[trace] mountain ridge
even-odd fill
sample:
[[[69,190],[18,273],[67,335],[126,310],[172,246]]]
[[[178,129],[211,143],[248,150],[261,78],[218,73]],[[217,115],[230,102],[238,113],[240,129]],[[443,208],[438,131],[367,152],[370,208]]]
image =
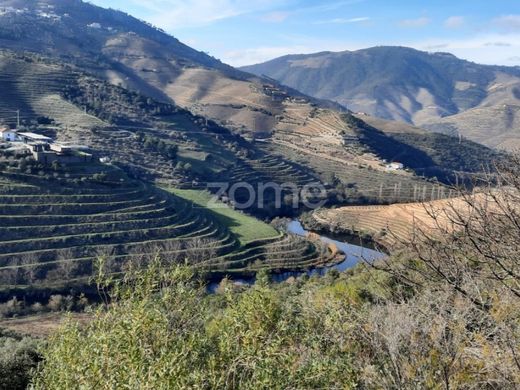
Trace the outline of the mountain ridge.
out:
[[[274,145],[267,153],[275,153],[284,159],[288,156],[303,155],[305,164],[316,158],[320,159],[319,167],[324,168],[328,162],[338,165],[333,170],[354,170],[356,178],[359,170],[368,167],[379,173],[385,173],[384,159],[361,142],[356,122],[338,106],[330,108],[330,104],[310,97],[274,81],[237,70],[203,53],[190,48],[162,31],[122,12],[98,7],[78,0],[41,0],[34,2],[23,0],[8,0],[0,11],[0,45],[21,52],[35,50],[39,53],[64,61],[89,74],[127,91],[116,92],[125,95],[117,109],[139,118],[139,113],[131,113],[125,105],[128,99],[141,101],[140,97],[127,94],[130,90],[156,100],[151,102],[153,109],[158,109],[156,102],[175,105],[193,114],[195,121],[209,119],[238,136],[253,140],[260,134],[269,138],[260,148]],[[108,99],[115,89],[101,85],[88,92],[88,83],[79,88],[80,99],[74,102],[88,107],[91,112],[101,113],[104,103],[96,100],[95,91],[101,91]],[[103,113],[103,119],[119,116],[119,112]],[[423,158],[424,168],[430,168],[430,159]],[[398,150],[387,152],[384,157],[400,154]],[[292,162],[301,163],[299,157],[295,156]],[[389,177],[390,179],[401,180],[403,176]],[[348,174],[341,175],[351,184]],[[156,121],[148,126],[156,126],[162,121]]]
[[[485,142],[485,135],[472,135],[458,115],[473,109],[504,105],[520,105],[520,68],[478,64],[459,59],[450,53],[430,53],[403,47],[381,46],[356,51],[324,52],[306,55],[293,55],[281,57],[264,63],[240,68],[256,74],[264,74],[307,94],[336,101],[355,112],[364,112],[383,119],[396,120],[436,129],[449,134],[459,133],[479,142]],[[508,122],[499,124],[501,134],[509,131]],[[452,129],[442,125],[451,118]],[[488,146],[495,146],[501,142],[489,140]]]

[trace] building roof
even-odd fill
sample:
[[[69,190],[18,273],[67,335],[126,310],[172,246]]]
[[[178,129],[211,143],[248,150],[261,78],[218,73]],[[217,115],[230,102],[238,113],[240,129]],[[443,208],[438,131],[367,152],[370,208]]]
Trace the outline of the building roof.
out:
[[[16,132],[15,130],[11,130],[8,128],[3,127],[1,128],[0,129],[0,133],[12,132]]]
[[[19,133],[20,136],[33,140],[44,141],[50,141],[53,140],[49,137],[43,136],[43,135],[30,132],[25,132],[23,133]]]
[[[387,168],[402,169],[404,168],[404,164],[403,164],[399,162],[393,162],[386,165]]]

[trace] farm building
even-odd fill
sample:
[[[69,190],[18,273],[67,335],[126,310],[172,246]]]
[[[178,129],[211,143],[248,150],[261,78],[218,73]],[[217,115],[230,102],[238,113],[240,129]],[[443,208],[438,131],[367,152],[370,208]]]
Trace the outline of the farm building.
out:
[[[40,134],[29,132],[17,133],[17,138],[24,143],[30,153],[36,161],[46,164],[49,164],[54,162],[67,163],[88,163],[93,161],[93,155],[87,152],[89,150],[86,146],[66,144],[67,143],[55,143],[52,138]]]
[[[38,134],[30,132],[25,132],[21,133],[17,133],[22,142],[26,143],[37,142],[50,143],[53,141],[52,138],[48,137]]]
[[[37,141],[26,144],[35,160],[45,164],[49,164],[55,161],[62,163],[88,163],[93,161],[93,155],[77,149],[77,148],[56,144],[49,144],[45,142]]]
[[[389,171],[395,171],[402,170],[404,169],[404,165],[402,163],[398,162],[393,162],[391,163],[386,165],[386,169]]]
[[[18,139],[18,135],[16,130],[11,130],[7,128],[0,128],[0,134],[1,140],[8,142],[12,142],[17,140]]]

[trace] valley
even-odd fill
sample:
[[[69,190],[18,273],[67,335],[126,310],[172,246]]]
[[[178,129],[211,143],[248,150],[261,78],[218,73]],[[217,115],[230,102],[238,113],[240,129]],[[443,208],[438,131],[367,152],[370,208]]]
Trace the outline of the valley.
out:
[[[520,67],[478,64],[446,52],[427,52],[400,46],[378,46],[352,51],[293,54],[244,67],[284,53],[400,42],[422,42],[432,50],[472,53],[490,63],[515,64],[519,59],[493,57],[517,46],[520,17],[509,0],[478,7],[465,2],[428,4],[351,1],[202,1],[0,0],[0,389],[231,389],[515,389],[520,381],[520,274],[518,264],[520,252],[520,157],[513,152],[520,144]]]
[[[325,206],[380,205],[453,197],[449,185],[460,177],[470,177],[487,162],[500,156],[496,152],[468,141],[461,143],[449,136],[437,136],[416,128],[397,126],[392,122],[353,115],[337,104],[304,95],[273,80],[241,72],[180,43],[176,39],[133,18],[76,1],[61,5],[47,0],[11,16],[12,22],[1,25],[4,36],[13,33],[14,24],[34,24],[38,28],[25,31],[15,45],[0,37],[1,84],[7,93],[0,95],[0,118],[8,128],[45,134],[58,145],[81,145],[94,155],[92,164],[34,164],[21,148],[3,144],[0,260],[3,289],[24,288],[58,289],[88,283],[97,266],[96,261],[101,255],[108,274],[121,275],[135,263],[144,265],[160,252],[172,264],[187,262],[203,274],[251,274],[263,269],[280,272],[334,264],[340,255],[318,241],[294,236],[268,224],[278,217],[296,217],[309,210],[308,203]],[[218,194],[223,209],[207,207],[212,195],[206,191],[218,182],[239,190]],[[57,16],[63,11],[79,23],[63,18],[53,23],[38,13],[50,2]],[[253,202],[242,209],[251,197],[250,187],[256,191],[266,184],[274,187],[263,193],[262,203]],[[92,11],[99,15],[101,28],[88,27],[84,16]],[[53,32],[44,39],[36,32],[51,27]],[[73,38],[65,46],[62,41],[73,32]],[[82,51],[85,40],[90,40],[88,51]],[[389,169],[396,162],[399,169]]]

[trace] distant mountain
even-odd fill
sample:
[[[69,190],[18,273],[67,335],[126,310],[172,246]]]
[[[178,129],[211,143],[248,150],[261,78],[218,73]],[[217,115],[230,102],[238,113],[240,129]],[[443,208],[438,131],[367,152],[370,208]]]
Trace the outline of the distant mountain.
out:
[[[335,53],[327,52],[305,55],[290,55],[261,64],[243,67],[244,71],[271,77],[304,93],[320,98],[333,100],[356,112],[364,112],[380,118],[403,121],[438,131],[458,135],[459,132],[473,140],[495,147],[508,147],[504,140],[520,140],[520,129],[516,112],[520,102],[520,67],[511,67],[479,65],[458,58],[448,53],[429,53],[402,47],[376,47],[368,49]],[[480,123],[486,112],[494,117],[487,119],[488,124],[474,129],[475,123]]]
[[[0,113],[0,119],[12,123],[16,110],[21,110],[22,119],[30,123],[48,116],[60,125],[57,134],[71,133],[70,137],[81,137],[102,149],[98,133],[89,131],[93,128],[114,125],[131,132],[144,128],[166,136],[164,130],[187,132],[196,121],[196,130],[184,152],[181,144],[179,155],[188,154],[185,162],[194,167],[212,168],[218,155],[224,155],[223,168],[230,162],[229,153],[249,164],[247,168],[236,166],[242,176],[270,181],[275,172],[285,179],[304,182],[308,179],[306,174],[294,175],[289,168],[277,171],[275,162],[281,157],[294,163],[305,172],[331,183],[334,177],[360,192],[373,191],[374,182],[383,181],[391,190],[402,180],[410,182],[409,189],[422,179],[409,172],[387,174],[383,160],[400,159],[417,172],[440,178],[455,170],[477,170],[480,165],[473,162],[438,158],[431,149],[440,147],[453,156],[460,154],[458,140],[447,136],[441,144],[433,136],[425,140],[402,136],[395,142],[385,135],[385,129],[365,128],[362,120],[356,120],[338,104],[305,95],[270,78],[250,74],[227,65],[208,55],[187,46],[165,32],[122,12],[98,7],[79,0],[3,0],[0,10],[0,64],[3,72],[0,76],[0,106],[6,109]],[[125,147],[110,150],[120,155],[121,162],[127,162],[134,156],[140,156],[131,161],[135,169],[141,168],[145,160],[150,163],[149,174],[155,169],[156,164],[137,153],[125,153]],[[213,128],[204,123],[208,119],[215,121],[215,131],[231,131],[228,139],[222,138],[209,142],[210,134],[197,141],[197,136]],[[162,179],[181,174],[171,165],[160,164],[162,168],[168,168]],[[245,139],[264,139],[253,146],[242,146]],[[492,155],[483,150],[477,154],[487,162]],[[403,127],[393,133],[407,134],[410,129]],[[266,172],[264,179],[253,172],[261,169]],[[261,155],[266,158],[264,167],[256,159]],[[134,142],[142,136],[134,134],[128,138]],[[191,114],[178,114],[176,106]],[[461,146],[474,151],[470,143]],[[139,142],[131,147],[139,149]]]

